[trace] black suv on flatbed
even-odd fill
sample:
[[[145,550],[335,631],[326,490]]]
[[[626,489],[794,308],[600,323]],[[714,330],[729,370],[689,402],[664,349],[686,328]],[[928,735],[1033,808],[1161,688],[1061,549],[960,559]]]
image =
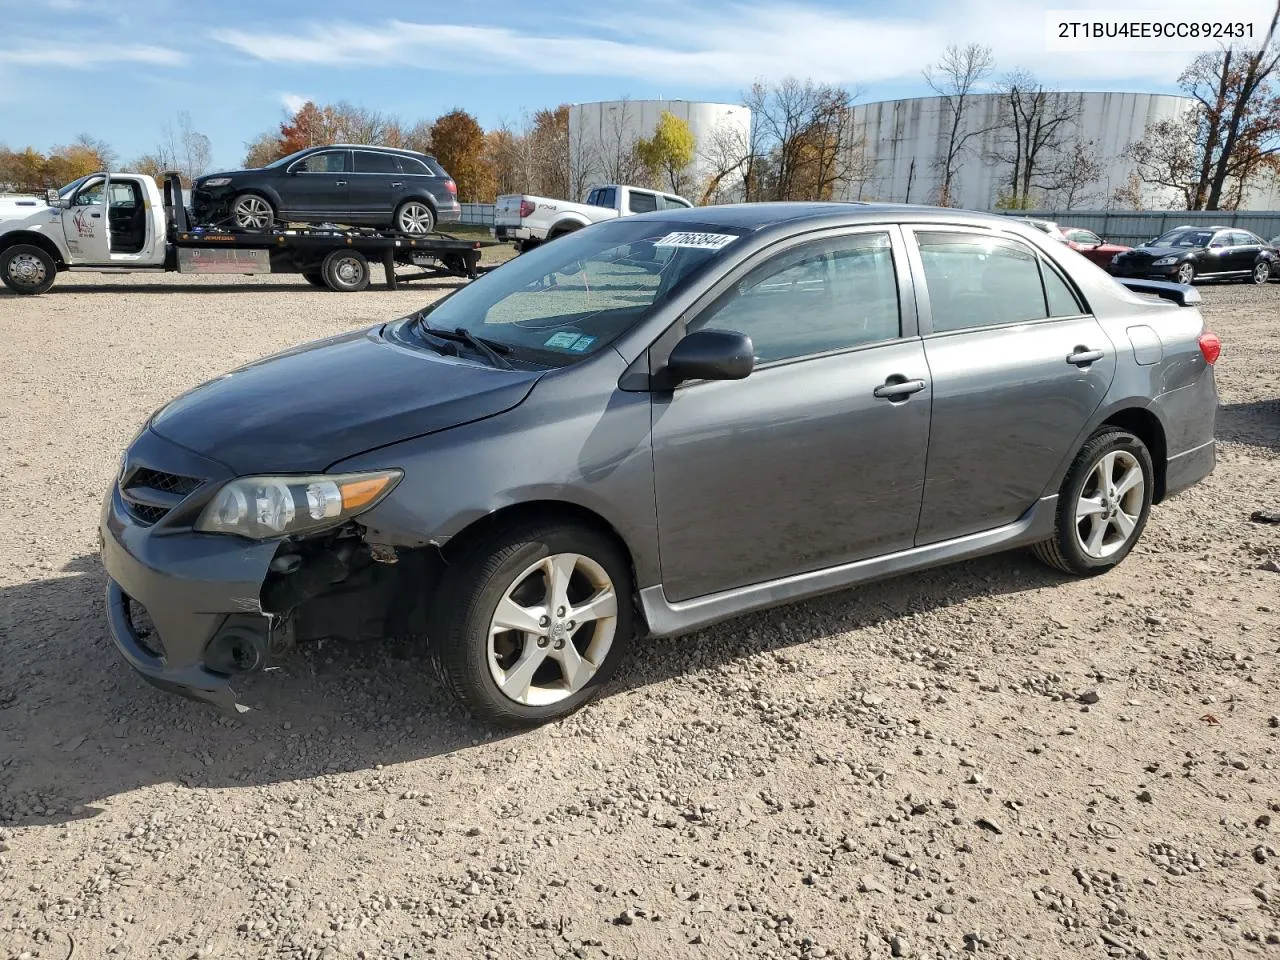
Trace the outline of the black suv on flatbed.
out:
[[[462,215],[455,182],[432,155],[377,146],[340,144],[307,148],[259,168],[210,174],[194,181],[192,193],[193,214],[199,223],[227,223],[241,230],[269,231],[277,221],[308,223],[330,223],[391,228],[407,234],[429,234],[440,221],[458,221]]]

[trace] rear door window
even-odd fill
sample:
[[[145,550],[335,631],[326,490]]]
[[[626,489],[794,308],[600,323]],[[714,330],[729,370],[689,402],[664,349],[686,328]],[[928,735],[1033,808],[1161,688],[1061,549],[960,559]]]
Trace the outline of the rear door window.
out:
[[[397,174],[401,172],[401,168],[394,155],[368,151],[354,151],[355,173],[370,173]]]
[[[649,192],[632,190],[629,194],[629,203],[630,209],[633,214],[652,212],[658,209],[658,199],[657,195]]]
[[[606,188],[597,188],[591,191],[587,200],[588,205],[612,208],[616,208],[616,190],[612,187]]]

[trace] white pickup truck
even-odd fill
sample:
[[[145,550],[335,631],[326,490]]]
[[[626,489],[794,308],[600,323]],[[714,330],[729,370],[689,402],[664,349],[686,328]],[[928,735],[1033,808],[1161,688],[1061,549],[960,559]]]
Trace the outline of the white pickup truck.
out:
[[[18,294],[40,294],[50,288],[60,271],[121,272],[177,272],[203,274],[301,273],[311,285],[341,291],[359,291],[370,285],[370,263],[383,265],[388,287],[396,289],[396,265],[418,265],[454,276],[476,276],[482,241],[444,237],[412,237],[384,231],[327,229],[281,230],[246,234],[190,224],[178,175],[168,174],[160,185],[149,175],[100,172],[83,177],[57,190],[49,190],[45,199],[20,198],[0,209],[0,280]],[[398,280],[418,279],[423,273]]]
[[[499,196],[496,201],[494,235],[500,241],[513,241],[519,250],[529,249],[541,243],[600,221],[658,210],[691,207],[691,202],[679,196],[638,187],[622,185],[607,185],[593,188],[589,193],[585,204],[537,196],[513,194]]]

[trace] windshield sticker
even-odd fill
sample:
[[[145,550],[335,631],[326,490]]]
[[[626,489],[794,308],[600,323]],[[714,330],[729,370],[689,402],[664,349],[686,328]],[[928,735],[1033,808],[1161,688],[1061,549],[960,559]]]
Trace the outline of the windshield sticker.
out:
[[[655,247],[667,247],[718,250],[738,239],[737,236],[713,233],[689,232],[672,232],[653,243]]]
[[[571,349],[581,336],[575,332],[560,332],[553,335],[545,341],[544,346],[552,348],[563,349]]]
[[[593,336],[581,336],[568,349],[573,352],[585,352],[597,338]]]

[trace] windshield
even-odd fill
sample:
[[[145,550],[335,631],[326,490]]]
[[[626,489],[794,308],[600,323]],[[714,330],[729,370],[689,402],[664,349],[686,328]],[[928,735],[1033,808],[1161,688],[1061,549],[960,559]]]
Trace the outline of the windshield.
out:
[[[1145,244],[1146,246],[1177,247],[1191,248],[1196,247],[1207,247],[1213,236],[1213,231],[1209,230],[1184,229],[1171,231]]]
[[[559,366],[603,349],[715,260],[742,234],[742,230],[706,224],[625,219],[605,223],[564,236],[526,253],[427,309],[420,315],[431,328],[449,331],[463,330],[509,349],[513,358]]]
[[[263,169],[270,169],[284,166],[290,163],[311,148],[305,148],[290,154],[264,165]]]

